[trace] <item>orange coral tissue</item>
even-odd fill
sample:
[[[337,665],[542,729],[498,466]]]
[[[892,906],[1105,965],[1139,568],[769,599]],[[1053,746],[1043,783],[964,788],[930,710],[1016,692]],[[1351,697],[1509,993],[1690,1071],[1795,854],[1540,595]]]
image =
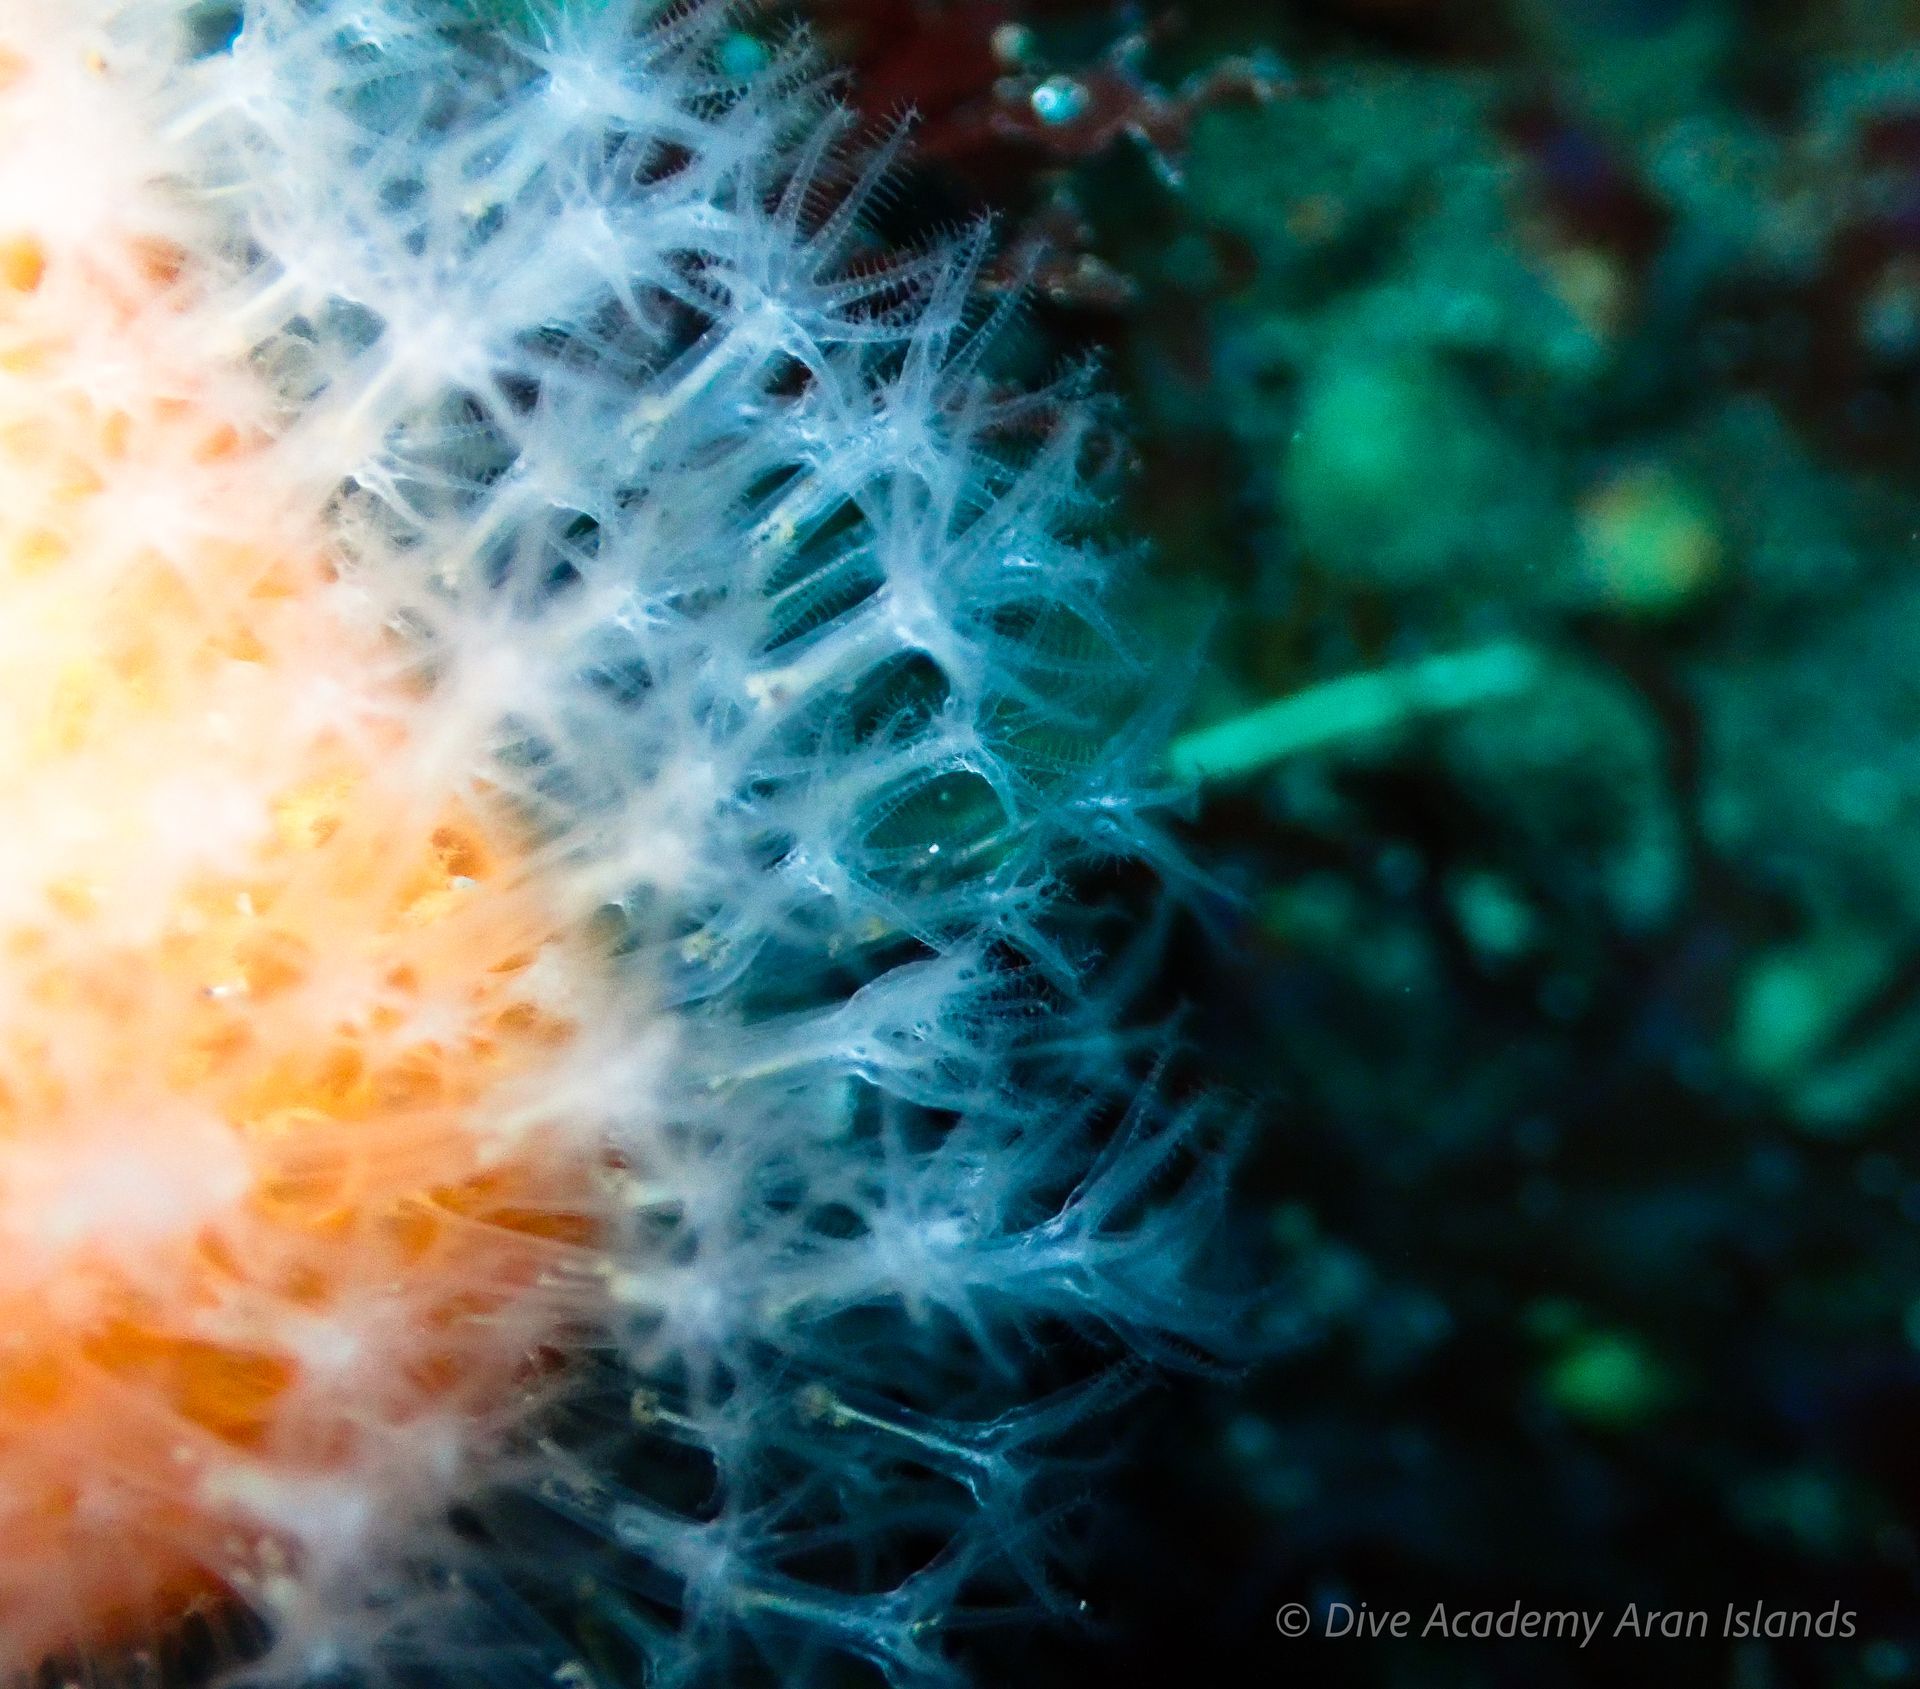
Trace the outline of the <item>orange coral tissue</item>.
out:
[[[0,1672],[153,1634],[199,1601],[272,1599],[274,1579],[323,1582],[328,1558],[351,1562],[408,1511],[442,1506],[485,1441],[532,1389],[567,1305],[560,1287],[594,1231],[591,1159],[540,1104],[575,1035],[569,996],[592,968],[543,907],[514,818],[479,782],[450,781],[422,747],[403,654],[335,576],[322,541],[289,513],[252,390],[199,355],[195,287],[166,231],[127,214],[112,185],[35,178],[33,156],[86,116],[109,67],[77,56],[38,62],[20,46],[0,47],[0,137],[10,156],[0,240],[0,1236]]]

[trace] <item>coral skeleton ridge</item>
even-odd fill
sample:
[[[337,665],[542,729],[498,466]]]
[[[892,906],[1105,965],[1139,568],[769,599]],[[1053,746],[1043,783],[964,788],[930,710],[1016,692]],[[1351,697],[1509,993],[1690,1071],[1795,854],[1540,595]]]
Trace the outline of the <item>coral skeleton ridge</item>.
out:
[[[1109,564],[1088,537],[1084,409],[1067,394],[1007,395],[982,373],[992,329],[971,315],[977,241],[889,258],[871,251],[859,215],[887,160],[862,158],[798,44],[730,74],[719,8],[554,7],[511,29],[427,0],[266,0],[229,10],[149,0],[0,0],[0,1071],[0,1675],[163,1670],[184,1629],[228,1638],[208,1669],[288,1685],[339,1673],[534,1683],[623,1661],[655,1682],[802,1680],[819,1658],[847,1653],[902,1683],[944,1676],[938,1621],[983,1576],[1046,1592],[1032,1525],[1044,1447],[1088,1397],[1023,1406],[1042,1327],[1136,1340],[1205,1327],[1188,1279],[1206,1190],[1156,1197],[1183,1134],[1140,1114],[1109,1127],[1126,1071],[1052,911],[1074,862],[1137,848],[1146,738],[1112,718],[1137,679],[1103,608]]]

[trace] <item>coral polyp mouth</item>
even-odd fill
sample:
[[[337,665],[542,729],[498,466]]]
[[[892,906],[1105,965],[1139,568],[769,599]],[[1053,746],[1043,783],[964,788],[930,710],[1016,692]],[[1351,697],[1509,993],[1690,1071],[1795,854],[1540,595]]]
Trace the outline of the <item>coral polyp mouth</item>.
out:
[[[381,1533],[444,1504],[541,1378],[568,1304],[560,1289],[597,1235],[594,1153],[541,1103],[577,1045],[577,996],[596,965],[542,901],[523,828],[483,782],[427,765],[414,724],[421,698],[389,636],[353,607],[317,537],[288,513],[243,393],[190,358],[179,265],[163,246],[51,241],[21,226],[0,230],[0,853],[0,1680],[64,1653],[148,1640],[196,1604],[234,1594],[258,1604],[272,1579],[376,1553]],[[33,66],[10,52],[0,104],[33,97]]]

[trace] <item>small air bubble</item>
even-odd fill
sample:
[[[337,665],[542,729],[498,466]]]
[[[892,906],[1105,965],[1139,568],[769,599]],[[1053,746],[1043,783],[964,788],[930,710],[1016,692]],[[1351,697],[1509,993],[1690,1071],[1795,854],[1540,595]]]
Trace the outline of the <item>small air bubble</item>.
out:
[[[1015,69],[1030,62],[1034,51],[1032,31],[1020,24],[1007,23],[999,26],[993,31],[990,42],[996,60],[1007,69]]]
[[[757,74],[768,63],[769,55],[766,45],[749,33],[736,32],[729,35],[721,45],[718,56],[720,68],[729,76],[744,79]]]
[[[1070,124],[1086,113],[1091,104],[1091,96],[1084,86],[1070,78],[1055,75],[1041,83],[1030,96],[1030,105],[1036,116],[1045,124],[1059,126]]]

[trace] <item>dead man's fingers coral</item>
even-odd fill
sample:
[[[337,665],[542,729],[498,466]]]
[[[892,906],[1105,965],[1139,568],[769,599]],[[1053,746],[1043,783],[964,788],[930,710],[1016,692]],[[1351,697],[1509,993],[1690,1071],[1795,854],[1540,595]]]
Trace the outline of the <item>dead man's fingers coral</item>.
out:
[[[1108,627],[1108,561],[1089,538],[1076,401],[1007,396],[985,377],[972,240],[887,258],[859,216],[875,181],[801,46],[739,46],[724,8],[577,3],[500,19],[432,0],[261,0],[231,8],[142,0],[4,0],[0,5],[0,851],[0,1682],[193,1652],[250,1683],[424,1670],[545,1683],[555,1670],[791,1682],[837,1651],[903,1682],[940,1676],[939,1619],[995,1563],[1039,1585],[1023,1535],[1041,1467],[1016,1409],[1039,1328],[1192,1336],[1208,1315],[1182,1288],[1201,1208],[1146,1195],[1180,1153],[1178,1126],[1109,1120],[1123,1072],[1053,919],[1063,875],[1138,838],[1144,743],[1111,720],[1138,673]]]

